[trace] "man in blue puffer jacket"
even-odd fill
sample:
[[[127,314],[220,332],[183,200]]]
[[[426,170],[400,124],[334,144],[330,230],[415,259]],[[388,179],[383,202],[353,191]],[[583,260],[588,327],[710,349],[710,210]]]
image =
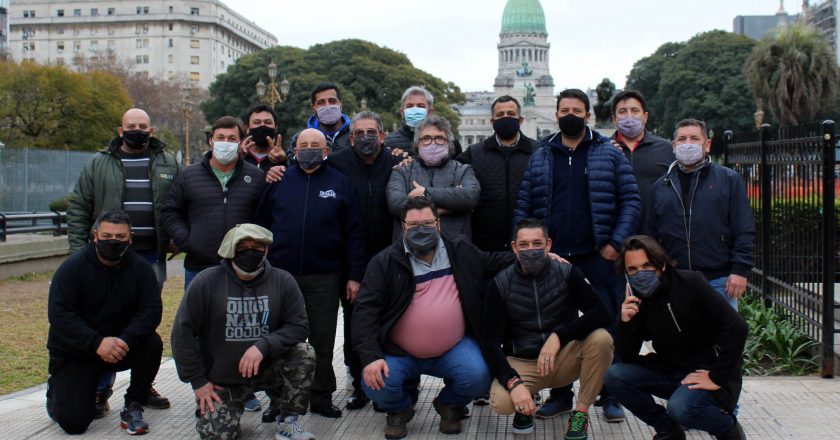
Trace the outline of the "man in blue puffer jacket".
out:
[[[513,224],[528,217],[538,218],[547,226],[550,236],[554,238],[551,252],[561,255],[583,271],[613,318],[617,316],[623,295],[624,283],[616,275],[613,268],[621,243],[636,231],[641,214],[641,201],[632,167],[621,152],[610,144],[609,139],[588,128],[587,121],[590,116],[588,95],[578,89],[566,89],[557,96],[557,115],[560,131],[541,140],[541,147],[532,155],[522,181],[514,214]],[[552,390],[552,396],[535,415],[540,418],[553,417],[572,410],[572,390],[568,388]],[[618,422],[625,420],[623,412],[616,402],[601,394],[607,421]]]

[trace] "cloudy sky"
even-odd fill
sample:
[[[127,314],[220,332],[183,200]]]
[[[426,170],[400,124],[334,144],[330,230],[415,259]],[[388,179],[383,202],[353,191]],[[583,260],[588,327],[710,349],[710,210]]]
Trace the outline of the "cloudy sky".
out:
[[[497,42],[506,0],[426,0],[415,2],[403,0],[236,0],[223,0],[247,18],[276,35],[280,44],[306,48],[314,44],[349,38],[360,38],[405,53],[416,67],[459,85],[464,91],[491,90],[497,70]],[[698,33],[714,29],[732,30],[735,15],[772,15],[780,8],[777,0],[542,0],[551,47],[550,68],[557,90],[569,87],[585,88],[594,86],[607,76],[621,88],[635,61],[650,54],[665,42],[686,40]],[[785,7],[789,14],[801,12],[801,1],[786,0]]]

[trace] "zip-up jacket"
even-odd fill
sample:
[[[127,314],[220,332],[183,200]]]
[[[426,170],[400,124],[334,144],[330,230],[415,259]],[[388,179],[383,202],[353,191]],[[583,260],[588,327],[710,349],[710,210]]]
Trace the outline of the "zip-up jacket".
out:
[[[90,232],[97,217],[103,212],[113,209],[122,209],[126,190],[125,172],[117,151],[122,146],[122,137],[116,137],[108,147],[100,151],[89,160],[82,170],[72,196],[69,201],[67,213],[68,229],[68,238],[71,252],[80,249],[89,242]],[[173,155],[165,151],[165,144],[152,136],[149,143],[150,161],[149,175],[154,206],[153,211],[157,246],[156,250],[159,258],[164,258],[169,246],[170,238],[163,221],[162,208],[170,186],[179,174],[180,168]]]
[[[254,214],[260,195],[265,184],[265,178],[261,170],[255,166],[242,160],[237,160],[233,173],[224,189],[213,172],[210,162],[211,153],[207,152],[202,162],[186,167],[174,182],[164,205],[163,212],[166,228],[179,249],[186,253],[184,265],[188,270],[198,271],[217,265],[220,260],[218,249],[226,233],[233,227],[240,224],[253,222]]]
[[[753,265],[753,254],[756,235],[754,218],[747,196],[745,186],[739,175],[732,170],[711,162],[691,175],[688,201],[684,201],[678,166],[672,165],[667,174],[658,180],[651,193],[651,210],[645,228],[645,233],[657,239],[664,246],[670,257],[676,260],[680,268],[701,271],[709,280],[734,274],[746,276]]]
[[[354,306],[351,332],[353,345],[359,356],[362,365],[367,365],[376,360],[384,358],[384,353],[403,355],[408,354],[390,339],[390,332],[411,304],[416,291],[415,279],[405,246],[401,239],[376,255],[369,264]],[[484,280],[493,276],[500,270],[514,262],[516,256],[511,252],[501,252],[489,253],[480,251],[465,237],[442,234],[443,242],[450,260],[450,264],[465,318],[465,332],[480,340],[481,333],[481,314]]]
[[[295,275],[307,275],[346,271],[348,279],[361,282],[366,264],[363,214],[356,190],[348,177],[333,167],[323,164],[311,174],[307,174],[297,165],[290,167],[282,180],[267,186],[260,198],[256,214],[256,223],[271,230],[274,235],[269,251],[268,258],[274,266],[286,270]]]
[[[183,297],[172,328],[172,350],[179,378],[196,389],[210,382],[219,385],[239,385],[249,382],[239,371],[239,362],[246,350],[253,346],[257,347],[264,357],[259,369],[264,369],[271,362],[282,356],[297,344],[305,341],[308,335],[308,322],[302,295],[296,282],[289,273],[266,264],[264,272],[252,281],[244,282],[234,272],[227,260],[218,265],[203,271],[196,276]]]
[[[474,144],[456,158],[459,162],[471,165],[481,188],[479,201],[472,215],[472,238],[475,245],[484,251],[497,251],[508,250],[510,246],[510,235],[513,228],[512,219],[518,192],[530,156],[539,146],[538,142],[521,134],[515,147],[504,148],[499,145],[494,134],[482,142]]]
[[[655,183],[668,171],[669,167],[675,160],[672,144],[667,140],[657,136],[646,130],[644,136],[634,150],[630,149],[617,131],[610,139],[615,142],[621,148],[632,167],[640,193],[642,214],[637,230],[641,233],[645,226],[650,204],[650,192]]]
[[[594,237],[597,251],[608,243],[618,250],[625,239],[636,232],[641,211],[641,204],[638,189],[632,169],[623,154],[609,142],[607,138],[587,128],[590,141],[588,152],[586,174],[588,178],[589,199]],[[551,150],[562,148],[560,132],[541,140],[541,147],[532,155],[522,180],[514,213],[513,225],[523,218],[533,217],[541,220],[547,227],[553,222],[568,221],[564,218],[553,218],[552,208],[554,158]]]
[[[330,154],[345,149],[350,149],[351,147],[349,138],[350,134],[350,119],[346,114],[341,114],[341,125],[337,131],[333,132],[325,132],[322,128],[319,121],[315,115],[311,115],[307,122],[307,128],[313,128],[317,129],[323,133],[326,139]],[[294,159],[294,150],[300,131],[291,136],[287,152],[287,162],[290,164],[297,163]]]
[[[747,334],[747,325],[743,319],[708,283],[699,272],[669,269],[662,273],[660,286],[650,298],[641,299],[639,313],[626,323],[618,320],[615,337],[616,354],[626,363],[637,363],[652,369],[670,371],[693,371],[699,369],[708,369],[710,380],[723,388],[714,393],[727,409],[731,409],[737,401],[741,386],[741,362]],[[654,352],[643,356],[639,355],[642,341],[652,341]]]

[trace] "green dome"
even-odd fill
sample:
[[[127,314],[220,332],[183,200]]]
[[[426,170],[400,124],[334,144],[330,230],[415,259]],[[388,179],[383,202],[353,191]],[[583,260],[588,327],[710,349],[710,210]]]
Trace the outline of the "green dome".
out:
[[[539,0],[508,0],[503,13],[501,34],[547,34],[546,29],[544,12]]]

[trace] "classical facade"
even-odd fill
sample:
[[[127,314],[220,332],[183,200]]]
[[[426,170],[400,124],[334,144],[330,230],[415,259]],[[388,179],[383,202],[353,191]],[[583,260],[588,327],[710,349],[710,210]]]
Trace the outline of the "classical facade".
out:
[[[74,0],[12,0],[9,10],[9,50],[11,58],[17,61],[26,60],[46,64],[82,65],[86,58],[95,61],[113,60],[130,63],[134,70],[169,79],[184,78],[206,89],[216,76],[223,72],[240,57],[278,44],[276,37],[217,0]]]
[[[7,55],[8,47],[9,26],[8,25],[8,0],[0,0],[0,60],[5,60]]]

